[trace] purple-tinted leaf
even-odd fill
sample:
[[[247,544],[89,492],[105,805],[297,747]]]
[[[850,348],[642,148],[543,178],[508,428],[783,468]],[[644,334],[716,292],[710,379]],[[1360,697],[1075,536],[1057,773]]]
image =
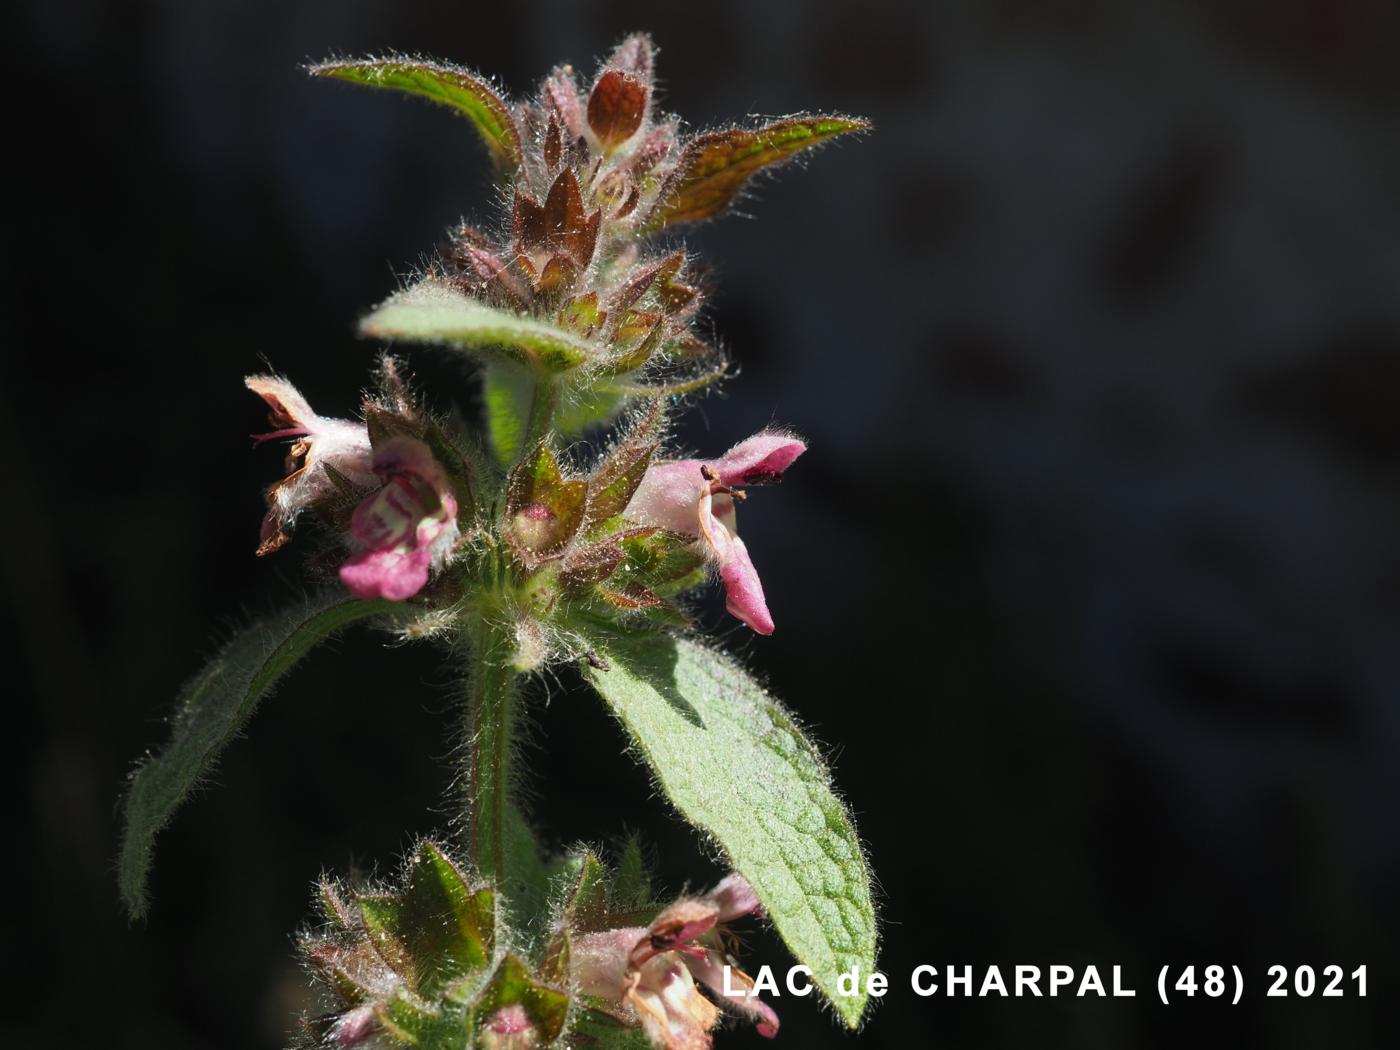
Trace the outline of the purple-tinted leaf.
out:
[[[746,183],[756,172],[788,160],[798,153],[843,134],[869,129],[869,123],[861,119],[831,116],[801,116],[780,120],[758,129],[736,128],[702,134],[689,142],[659,198],[659,204],[648,225],[651,230],[682,222],[703,220],[719,213],[735,199]]]

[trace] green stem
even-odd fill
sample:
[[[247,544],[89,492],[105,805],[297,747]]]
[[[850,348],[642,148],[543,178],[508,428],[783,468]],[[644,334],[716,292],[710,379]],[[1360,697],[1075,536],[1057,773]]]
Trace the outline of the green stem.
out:
[[[474,664],[467,727],[469,744],[468,819],[471,851],[478,871],[502,887],[507,866],[508,814],[511,806],[514,709],[518,689],[513,661],[515,644],[509,629],[502,625],[501,610],[489,601],[476,614],[468,629]],[[522,449],[529,450],[549,433],[559,397],[558,385],[550,378],[543,377],[536,380]],[[497,584],[506,585],[504,577]]]
[[[551,378],[538,378],[535,384],[524,439],[521,446],[523,452],[528,452],[549,432],[559,398],[558,384]]]
[[[471,766],[468,787],[468,817],[472,854],[479,872],[491,878],[496,886],[501,886],[506,868],[507,809],[510,804],[512,744],[517,674],[511,665],[512,639],[488,614],[480,615],[471,630],[474,664],[468,718],[469,745]]]

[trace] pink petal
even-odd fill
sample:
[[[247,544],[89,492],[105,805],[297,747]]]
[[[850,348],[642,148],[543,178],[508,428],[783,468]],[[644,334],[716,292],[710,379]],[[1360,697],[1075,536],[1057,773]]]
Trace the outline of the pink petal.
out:
[[[655,526],[686,535],[698,535],[697,505],[708,484],[702,473],[703,461],[693,459],[657,464],[649,467],[625,512],[626,516],[639,524]]]
[[[649,935],[646,927],[628,927],[582,934],[575,939],[570,956],[570,966],[575,979],[584,994],[620,1001],[624,992],[631,953],[637,944]]]
[[[791,464],[806,451],[806,444],[795,436],[774,432],[762,432],[739,443],[710,465],[723,485],[734,487],[777,481]]]
[[[343,583],[354,596],[366,600],[380,598],[392,601],[402,601],[417,593],[427,584],[431,552],[425,546],[410,551],[388,550],[361,551],[353,555],[340,567],[339,574]]]
[[[741,917],[755,913],[760,910],[760,902],[752,887],[744,877],[737,873],[731,873],[722,880],[706,895],[706,899],[714,905],[718,913],[718,922],[727,923]]]
[[[774,626],[757,572],[742,541],[736,536],[731,535],[729,557],[720,565],[720,576],[726,590],[726,608],[730,613],[744,622],[760,635],[773,634]]]
[[[354,510],[351,520],[351,531],[357,541],[370,550],[386,550],[403,544],[416,536],[419,524],[429,512],[423,505],[412,481],[402,475],[391,476],[384,486],[364,499]]]
[[[716,953],[708,952],[702,960],[687,956],[686,962],[694,975],[711,989],[718,1001],[735,1009],[752,1019],[759,1034],[767,1038],[776,1037],[780,1023],[775,1011],[762,999],[755,995],[738,993],[726,995],[723,968]],[[731,970],[731,984],[743,984],[735,968]],[[750,992],[753,986],[749,985],[745,990]]]

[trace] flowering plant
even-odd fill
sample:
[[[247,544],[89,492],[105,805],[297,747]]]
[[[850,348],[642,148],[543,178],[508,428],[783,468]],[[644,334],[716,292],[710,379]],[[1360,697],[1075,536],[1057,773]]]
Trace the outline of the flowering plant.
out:
[[[120,866],[121,887],[131,913],[141,915],[154,838],[285,672],[318,642],[360,620],[461,653],[468,668],[462,753],[465,814],[459,842],[419,842],[393,885],[352,885],[325,877],[318,894],[322,923],[302,936],[302,952],[327,991],[328,1010],[304,1023],[307,1046],[708,1046],[723,1007],[774,1036],[780,1022],[735,963],[724,931],[735,919],[764,914],[848,1025],[860,1022],[866,997],[836,992],[843,971],[874,968],[875,926],[865,857],[819,754],[788,713],[738,663],[693,633],[687,610],[697,588],[717,576],[730,613],[760,635],[775,629],[758,573],[736,526],[736,508],[752,487],[778,481],[807,448],[790,432],[765,429],[710,460],[668,455],[668,427],[685,398],[725,377],[725,359],[695,331],[705,292],[692,256],[681,246],[654,247],[670,229],[722,213],[755,174],[865,123],[848,117],[803,115],[689,136],[654,104],[652,43],[638,34],[619,45],[585,89],[569,66],[555,68],[532,101],[515,103],[467,70],[407,57],[313,65],[311,74],[409,92],[458,110],[478,132],[497,168],[507,214],[487,231],[459,225],[439,260],[360,323],[374,339],[439,344],[479,361],[485,418],[480,436],[428,410],[391,355],[356,420],[319,416],[286,378],[261,374],[245,380],[270,414],[262,441],[288,440],[286,476],[270,486],[257,554],[280,551],[308,516],[320,519],[337,552],[338,571],[291,610],[241,631],[185,690],[165,749],[132,774]],[[734,872],[707,894],[660,901],[651,893],[635,843],[608,860],[589,849],[545,856],[516,797],[524,774],[513,747],[517,711],[531,679],[562,665],[575,665],[622,724],[665,797],[725,855]]]

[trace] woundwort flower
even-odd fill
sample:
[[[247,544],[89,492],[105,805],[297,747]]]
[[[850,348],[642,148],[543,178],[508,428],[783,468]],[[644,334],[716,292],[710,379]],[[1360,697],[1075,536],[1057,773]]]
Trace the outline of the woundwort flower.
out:
[[[318,416],[292,384],[275,376],[247,376],[244,384],[267,403],[272,431],[254,436],[257,443],[278,438],[295,438],[286,460],[287,477],[267,489],[268,511],[262,524],[258,556],[281,548],[290,538],[291,530],[301,511],[315,504],[342,494],[336,476],[358,487],[378,484],[371,465],[372,452],[368,431],[363,423]]]
[[[736,445],[718,459],[707,461],[692,459],[653,464],[647,471],[624,515],[642,525],[651,525],[697,537],[716,566],[726,591],[728,611],[760,634],[772,634],[774,626],[756,570],[744,544],[735,531],[735,503],[744,499],[743,486],[775,482],[806,449],[805,443],[792,435],[775,432],[761,432]]]
[[[664,909],[648,927],[630,927],[583,934],[575,941],[572,966],[581,991],[622,1009],[626,1020],[639,1023],[653,1045],[671,1050],[705,1050],[711,1046],[710,1032],[720,1017],[717,1006],[702,994],[695,983],[697,977],[725,1004],[752,1018],[760,1035],[775,1036],[780,1023],[772,1008],[752,994],[753,981],[729,961],[723,945],[722,924],[759,910],[756,896],[744,877],[732,873],[702,898],[683,898]],[[729,981],[725,981],[725,965],[730,966]]]
[[[458,505],[447,476],[426,445],[413,438],[401,435],[386,440],[374,452],[372,468],[384,484],[356,507],[351,519],[351,533],[364,549],[351,556],[339,569],[340,579],[354,595],[362,599],[381,598],[399,602],[417,593],[428,581],[430,569],[443,565],[460,535],[457,520]]]

